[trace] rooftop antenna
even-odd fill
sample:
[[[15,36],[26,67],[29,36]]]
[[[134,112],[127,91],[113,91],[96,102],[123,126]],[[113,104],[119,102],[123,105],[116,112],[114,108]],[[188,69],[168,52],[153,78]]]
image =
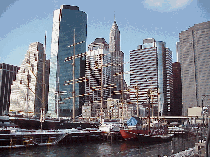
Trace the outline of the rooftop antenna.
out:
[[[115,16],[115,10],[114,13],[114,21],[116,21]]]

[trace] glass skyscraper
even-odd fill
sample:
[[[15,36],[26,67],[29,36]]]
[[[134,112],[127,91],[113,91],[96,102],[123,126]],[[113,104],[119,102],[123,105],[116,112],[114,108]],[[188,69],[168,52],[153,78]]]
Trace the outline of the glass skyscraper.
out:
[[[0,116],[7,114],[5,115],[7,115],[9,111],[10,102],[11,86],[16,79],[16,74],[17,76],[18,71],[20,68],[16,66],[11,65],[3,63],[0,63]]]
[[[172,52],[166,46],[165,42],[160,41],[156,41],[153,38],[143,39],[143,45],[139,45],[136,50],[130,51],[130,72],[131,70],[130,79],[130,99],[132,103],[136,103],[138,98],[138,105],[147,105],[148,101],[147,93],[150,88],[154,93],[153,104],[159,108],[159,115],[170,115],[170,94],[172,91],[172,86],[171,82],[172,78]],[[138,87],[138,93],[136,92]]]
[[[62,5],[61,8],[54,11],[53,24],[52,38],[51,49],[50,72],[49,95],[48,100],[49,98],[48,111],[49,115],[54,116],[59,110],[59,116],[70,117],[72,116],[73,102],[72,97],[72,93],[73,89],[72,84],[68,85],[64,85],[66,81],[73,80],[73,73],[72,60],[65,62],[65,58],[73,56],[74,47],[67,47],[74,43],[74,29],[75,31],[75,43],[78,43],[82,41],[86,41],[87,33],[87,14],[84,12],[79,10],[79,7],[75,6],[66,5]],[[84,102],[84,97],[80,97],[78,96],[84,94],[85,90],[85,86],[84,82],[75,84],[75,93],[76,97],[75,104],[75,115],[81,114],[81,109]],[[80,57],[75,59],[75,80],[81,78],[85,76],[85,57]],[[86,42],[81,43],[75,46],[75,55],[77,55],[86,52]],[[60,92],[65,91],[68,93],[64,95],[60,94],[55,94]],[[67,99],[64,98],[71,98]]]

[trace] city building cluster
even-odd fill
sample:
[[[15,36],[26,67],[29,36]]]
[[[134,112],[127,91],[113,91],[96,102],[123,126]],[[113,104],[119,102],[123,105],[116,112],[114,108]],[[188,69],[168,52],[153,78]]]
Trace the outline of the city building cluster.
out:
[[[115,18],[112,26],[110,28],[109,43],[103,38],[96,38],[86,49],[87,27],[87,14],[79,9],[77,6],[63,5],[60,8],[54,11],[50,60],[46,60],[45,47],[47,46],[39,42],[31,43],[20,67],[15,66],[2,63],[0,65],[0,115],[6,115],[10,114],[21,115],[31,117],[41,117],[44,115],[47,117],[70,117],[74,119],[78,117],[87,118],[98,118],[102,117],[112,119],[130,118],[132,116],[144,117],[149,114],[153,116],[188,116],[188,108],[202,106],[204,98],[210,94],[210,37],[210,21],[197,24],[184,31],[179,34],[179,41],[176,43],[177,47],[177,62],[172,63],[172,52],[166,45],[167,41],[157,41],[153,38],[144,39],[142,45],[137,45],[136,49],[130,51],[130,85],[128,86],[124,79],[124,53],[120,48],[120,32]],[[206,105],[210,99],[205,99]]]

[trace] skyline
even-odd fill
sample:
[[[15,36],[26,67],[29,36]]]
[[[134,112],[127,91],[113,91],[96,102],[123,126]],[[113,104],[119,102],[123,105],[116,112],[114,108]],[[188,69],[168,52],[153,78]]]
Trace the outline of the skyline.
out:
[[[123,51],[125,55],[124,61],[129,62],[129,55],[130,51],[135,49],[141,44],[143,39],[148,38],[153,38],[157,41],[162,41],[166,42],[166,46],[172,50],[174,63],[176,60],[176,42],[179,41],[179,33],[186,30],[195,24],[205,22],[210,20],[210,9],[207,8],[210,3],[206,0],[181,0],[172,1],[174,0],[165,1],[163,0],[145,0],[141,2],[133,1],[129,4],[121,4],[109,0],[101,6],[96,0],[86,1],[73,1],[63,0],[59,1],[53,0],[48,0],[43,2],[40,0],[35,1],[19,0],[12,0],[4,2],[0,2],[0,23],[2,23],[0,34],[0,45],[1,49],[0,62],[3,63],[20,66],[22,62],[30,44],[37,41],[44,44],[44,39],[45,31],[47,31],[47,47],[46,49],[47,59],[50,59],[53,16],[53,11],[59,9],[62,4],[77,6],[88,15],[87,32],[87,38],[86,47],[95,40],[95,38],[103,37],[109,44],[109,33],[115,17],[121,36],[121,51]],[[129,75],[125,75],[125,80],[129,85]],[[125,64],[125,71],[129,71],[129,64]]]

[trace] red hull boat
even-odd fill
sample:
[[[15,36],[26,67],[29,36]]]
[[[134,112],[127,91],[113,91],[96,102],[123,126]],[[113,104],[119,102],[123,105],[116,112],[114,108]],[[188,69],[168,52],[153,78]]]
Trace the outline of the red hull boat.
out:
[[[138,139],[138,136],[141,134],[146,135],[144,134],[148,134],[148,130],[130,130],[126,129],[124,130],[120,130],[120,132],[122,136],[125,140],[136,139]]]
[[[170,141],[174,135],[172,134],[168,134],[168,131],[167,126],[162,125],[159,127],[152,127],[150,130],[150,131],[145,128],[137,129],[138,128],[120,130],[120,132],[124,140],[137,140],[142,143],[160,142]]]

